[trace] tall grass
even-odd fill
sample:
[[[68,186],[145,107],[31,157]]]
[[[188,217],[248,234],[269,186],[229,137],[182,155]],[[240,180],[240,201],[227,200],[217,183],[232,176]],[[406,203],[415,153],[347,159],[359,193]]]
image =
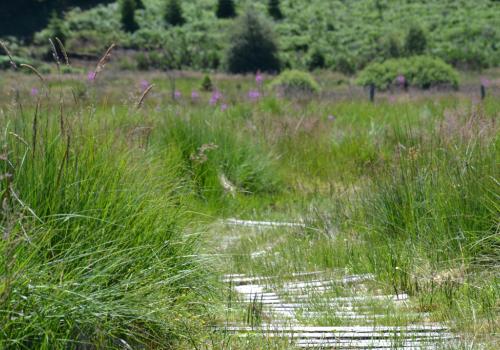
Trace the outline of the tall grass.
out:
[[[418,130],[409,129],[396,133],[399,145],[394,163],[375,178],[370,194],[362,200],[363,220],[367,259],[374,270],[397,291],[404,291],[420,296],[420,308],[437,311],[446,319],[461,323],[464,328],[479,326],[485,334],[495,328],[494,306],[498,297],[497,278],[496,274],[500,257],[498,190],[498,128],[495,118],[485,114],[480,107],[472,107],[464,111],[457,110],[445,112],[444,117],[429,128]],[[481,326],[482,319],[489,327]]]
[[[166,348],[192,337],[205,312],[201,302],[208,291],[197,256],[197,236],[184,234],[187,218],[185,200],[189,197],[180,168],[171,155],[139,148],[119,129],[114,129],[111,116],[103,120],[76,107],[72,109],[65,107],[61,116],[46,106],[43,99],[34,119],[30,114],[33,108],[13,109],[2,115],[1,158],[0,163],[2,208],[0,219],[3,237],[0,243],[0,317],[1,321],[0,344],[1,348],[52,349],[93,348]]]

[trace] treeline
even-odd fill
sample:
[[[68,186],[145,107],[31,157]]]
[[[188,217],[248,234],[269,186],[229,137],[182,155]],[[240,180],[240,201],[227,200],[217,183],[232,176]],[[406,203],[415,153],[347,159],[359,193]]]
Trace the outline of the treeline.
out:
[[[46,27],[51,14],[54,12],[60,13],[72,7],[89,8],[101,3],[110,3],[114,0],[4,0],[0,6],[0,36],[13,36],[27,38],[31,38],[33,33]]]

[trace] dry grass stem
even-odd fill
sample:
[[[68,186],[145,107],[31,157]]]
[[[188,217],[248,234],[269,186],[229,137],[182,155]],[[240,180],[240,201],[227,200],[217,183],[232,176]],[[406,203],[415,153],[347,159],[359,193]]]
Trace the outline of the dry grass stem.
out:
[[[141,96],[137,105],[138,110],[142,105],[144,100],[154,86],[154,84],[151,84],[145,89]]]
[[[20,64],[21,67],[26,68],[30,70],[37,75],[37,76],[41,81],[44,85],[45,84],[45,80],[39,71],[34,67],[28,64]]]
[[[114,43],[110,45],[110,46],[106,51],[105,53],[98,62],[96,67],[95,72],[96,78],[99,72],[100,73],[102,71],[109,60],[110,59],[112,50],[117,46]]]
[[[61,51],[65,60],[66,65],[69,66],[70,66],[69,58],[67,54],[67,52],[61,40],[57,37],[55,37],[55,41],[56,40]]]
[[[17,66],[13,59],[12,55],[7,47],[4,42],[0,41],[0,45],[3,49],[9,58],[10,63],[13,68],[16,69],[17,69]]]

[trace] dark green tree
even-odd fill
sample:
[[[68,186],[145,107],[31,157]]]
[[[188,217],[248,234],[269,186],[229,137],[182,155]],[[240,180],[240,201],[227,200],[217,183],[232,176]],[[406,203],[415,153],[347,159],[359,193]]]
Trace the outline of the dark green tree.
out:
[[[421,27],[417,26],[412,26],[409,30],[405,39],[405,48],[406,52],[410,55],[419,55],[425,52],[427,46],[427,42],[426,35],[424,31]]]
[[[47,28],[49,30],[51,39],[52,38],[56,38],[56,37],[65,45],[66,41],[68,34],[68,29],[64,21],[58,14],[56,11],[53,11],[50,18]]]
[[[144,6],[143,0],[135,0],[136,4],[136,9],[145,9],[145,4]]]
[[[230,46],[227,52],[226,60],[228,70],[233,73],[246,73],[260,71],[274,72],[280,70],[280,61],[278,57],[278,47],[273,34],[270,24],[263,18],[258,15],[255,11],[250,9],[238,19],[231,37]]]
[[[325,57],[323,53],[320,49],[316,47],[316,48],[312,49],[312,50],[307,61],[307,65],[309,70],[312,70],[325,68],[326,64],[326,62]]]
[[[235,6],[233,0],[218,0],[216,12],[216,16],[219,18],[231,18],[236,17],[236,13]]]
[[[284,17],[280,7],[280,0],[269,0],[268,7],[268,14],[276,20],[280,20]]]
[[[55,38],[59,39],[62,45],[65,45],[68,35],[68,30],[67,26],[64,21],[56,11],[53,11],[50,18],[47,28],[48,29],[50,38],[53,40],[54,46],[58,57],[60,58],[64,57],[63,49],[60,44]],[[49,50],[48,54],[51,55],[53,51]]]
[[[165,13],[165,22],[170,25],[175,26],[182,26],[186,21],[183,15],[182,8],[178,0],[168,0]]]
[[[139,27],[135,19],[136,0],[122,0],[120,8],[121,14],[121,22],[123,30],[130,32],[135,32]]]

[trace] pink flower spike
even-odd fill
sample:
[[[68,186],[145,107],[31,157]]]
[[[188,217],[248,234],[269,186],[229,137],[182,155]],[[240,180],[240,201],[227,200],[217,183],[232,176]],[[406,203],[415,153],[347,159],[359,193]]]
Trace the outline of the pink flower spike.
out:
[[[227,110],[228,109],[228,105],[224,103],[224,104],[221,105],[221,111],[223,112]]]
[[[141,80],[140,85],[140,86],[143,92],[144,91],[150,86],[150,83],[146,80]]]
[[[481,80],[481,85],[485,87],[489,87],[491,83],[490,80],[484,77],[482,77]]]
[[[259,72],[261,71],[257,71],[255,78],[256,83],[259,85],[261,85],[263,83],[264,79],[263,75]]]
[[[401,85],[404,85],[406,83],[406,79],[404,75],[398,75],[396,79],[396,82]]]
[[[248,94],[248,99],[251,101],[257,101],[260,97],[260,92],[256,90],[250,90]]]
[[[93,81],[95,80],[96,76],[96,72],[92,71],[90,71],[87,75],[87,80],[92,82]]]
[[[31,90],[31,96],[37,96],[39,92],[39,90],[35,87],[34,86]]]
[[[214,91],[210,99],[209,104],[211,105],[215,105],[221,100],[223,96],[222,95],[219,91]]]
[[[181,92],[176,90],[174,93],[174,99],[176,99],[176,100],[181,98],[182,95]]]
[[[334,121],[336,119],[335,116],[331,115],[327,115],[329,116],[327,117],[329,121]]]
[[[193,90],[191,93],[191,98],[193,101],[198,100],[200,96],[198,92]]]

